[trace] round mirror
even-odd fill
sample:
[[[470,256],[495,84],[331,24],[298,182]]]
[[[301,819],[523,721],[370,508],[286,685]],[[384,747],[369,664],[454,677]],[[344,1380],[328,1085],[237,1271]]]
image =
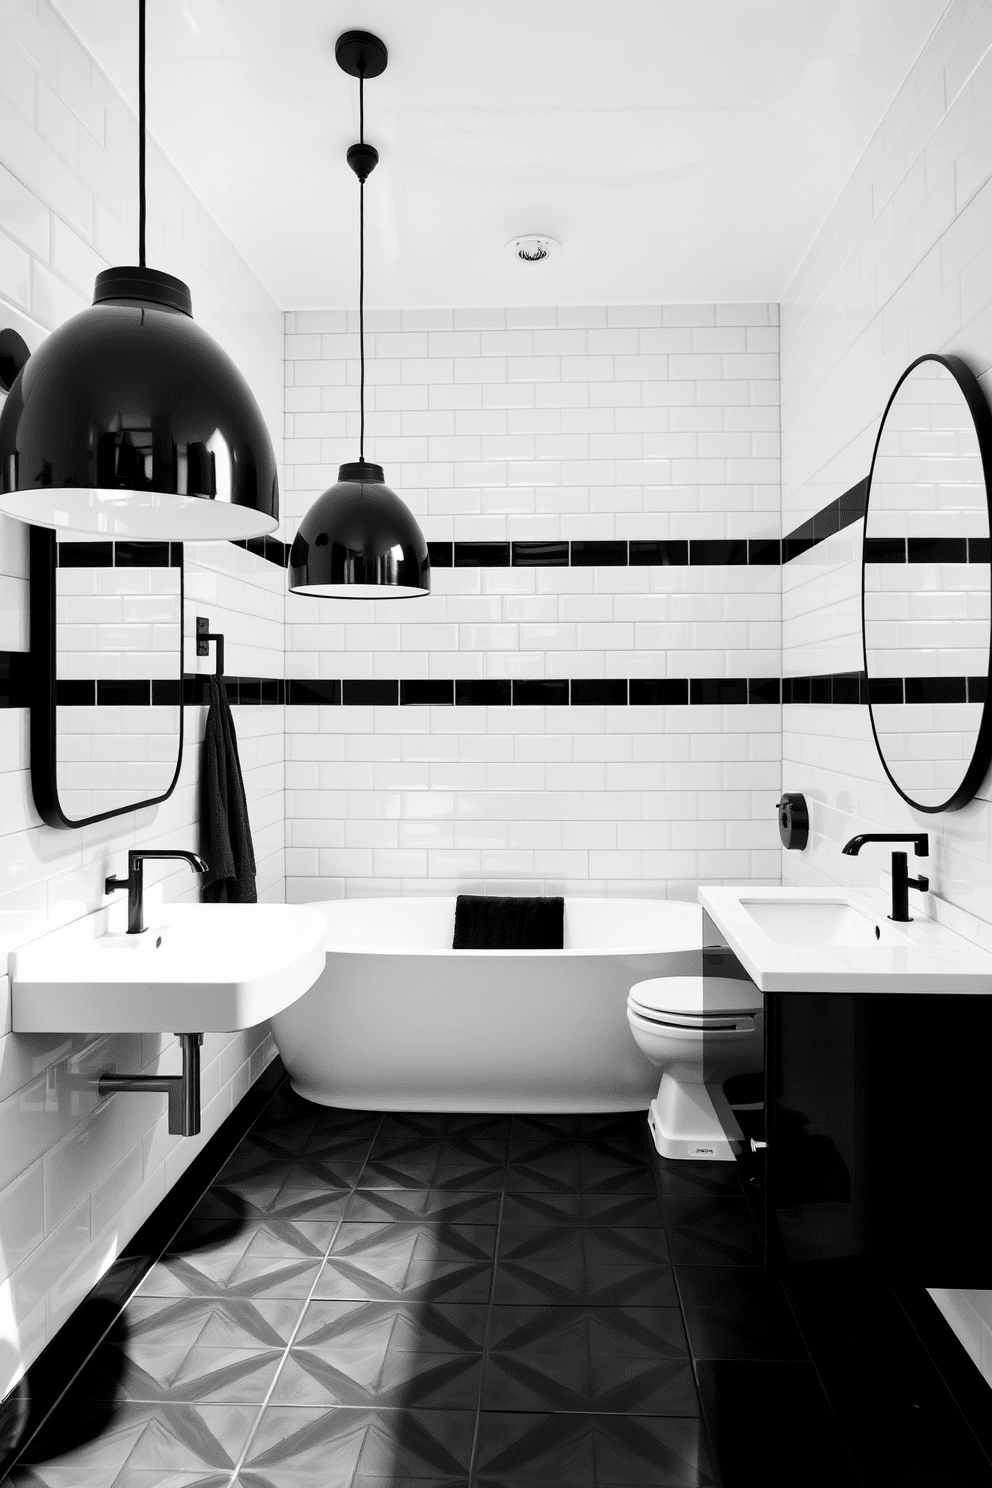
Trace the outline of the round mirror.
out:
[[[927,355],[912,363],[899,380],[884,413],[874,451],[866,501],[862,588],[862,628],[870,717],[879,757],[893,786],[911,806],[928,813],[958,809],[973,798],[992,760],[992,719],[987,708],[990,657],[990,478],[992,474],[992,416],[978,381],[965,363],[954,356]]]

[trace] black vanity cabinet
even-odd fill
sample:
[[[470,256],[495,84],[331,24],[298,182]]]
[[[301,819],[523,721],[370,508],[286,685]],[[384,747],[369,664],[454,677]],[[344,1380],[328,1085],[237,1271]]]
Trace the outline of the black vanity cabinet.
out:
[[[763,1234],[767,1270],[793,1274],[827,1260],[879,1263],[889,1275],[935,1287],[992,1288],[992,1252],[985,1217],[992,1172],[992,995],[914,995],[910,994],[764,993],[764,1121],[749,1113],[738,1167],[754,1218]],[[704,910],[703,975],[749,977],[719,929]]]
[[[985,1218],[992,1155],[989,1150],[992,1046],[992,995],[765,994],[765,1080],[764,1221],[766,1260],[770,1269],[806,1267],[824,1260],[858,1259],[883,1264],[888,1272],[930,1286],[986,1288],[992,1285],[992,1255]]]

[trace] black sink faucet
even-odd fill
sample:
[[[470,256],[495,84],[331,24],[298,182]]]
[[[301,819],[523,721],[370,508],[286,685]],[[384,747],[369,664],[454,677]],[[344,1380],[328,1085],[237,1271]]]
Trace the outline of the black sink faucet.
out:
[[[929,879],[922,876],[910,879],[908,875],[908,856],[906,852],[892,852],[892,909],[889,919],[899,922],[910,922],[908,890],[912,887],[924,893],[929,887]],[[905,842],[914,844],[915,856],[928,856],[928,834],[897,834],[865,833],[854,836],[842,849],[844,854],[857,855],[864,844],[875,842]]]
[[[143,897],[143,862],[149,859],[170,860],[181,860],[187,862],[195,872],[204,873],[209,871],[208,864],[196,853],[183,850],[130,850],[128,854],[128,877],[124,879],[113,876],[107,877],[105,884],[105,893],[109,894],[117,890],[128,889],[128,934],[138,934],[144,932]]]

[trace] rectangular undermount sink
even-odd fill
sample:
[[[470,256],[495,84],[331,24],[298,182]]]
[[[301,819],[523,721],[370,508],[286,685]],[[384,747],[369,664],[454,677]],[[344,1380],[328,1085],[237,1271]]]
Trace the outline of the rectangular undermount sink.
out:
[[[833,900],[784,901],[741,899],[741,904],[768,938],[779,944],[817,946],[864,946],[880,944],[907,944],[906,940],[887,919],[866,912],[855,904]]]
[[[272,904],[222,905],[164,905],[149,917],[154,921],[141,935],[108,932],[108,911],[72,923],[24,946],[10,954],[13,1032],[188,1032],[235,1031],[261,1023],[295,1002],[318,979],[325,962],[326,920],[313,906]]]
[[[992,954],[935,920],[915,911],[910,922],[894,924],[888,917],[890,907],[884,894],[874,891],[740,887],[701,887],[698,898],[704,910],[761,992],[938,993],[992,994]]]

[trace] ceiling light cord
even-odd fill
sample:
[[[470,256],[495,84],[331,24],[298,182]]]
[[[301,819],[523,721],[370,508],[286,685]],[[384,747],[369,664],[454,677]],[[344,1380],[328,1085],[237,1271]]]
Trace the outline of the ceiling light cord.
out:
[[[146,0],[138,0],[138,68],[139,180],[139,267],[146,267],[146,88],[145,79],[146,31]]]
[[[359,215],[360,229],[360,269],[359,302],[360,364],[360,447],[359,456],[360,462],[364,463],[365,403],[365,359],[364,336],[364,192],[365,180],[360,178],[360,211]],[[360,143],[364,143],[364,70],[359,75],[360,133]]]

